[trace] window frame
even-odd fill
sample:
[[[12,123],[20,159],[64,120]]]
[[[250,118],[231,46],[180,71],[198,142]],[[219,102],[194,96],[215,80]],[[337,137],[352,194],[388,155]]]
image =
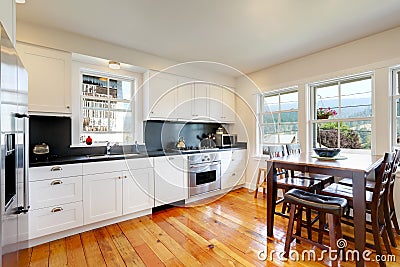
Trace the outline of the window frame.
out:
[[[341,122],[371,121],[371,149],[360,149],[342,148],[340,149],[346,153],[351,153],[368,154],[374,152],[374,142],[372,141],[375,133],[373,128],[374,116],[374,79],[375,79],[373,71],[370,71],[362,73],[350,75],[343,76],[332,79],[324,80],[307,84],[308,89],[310,93],[310,107],[309,111],[310,116],[308,121],[309,123],[309,147],[312,152],[314,144],[314,136],[315,132],[313,126],[316,123],[323,123],[338,122],[338,143],[340,148],[340,130],[339,126]],[[340,89],[341,89],[341,84],[351,81],[362,80],[371,78],[371,104],[372,112],[371,116],[367,117],[336,118],[322,119],[316,119],[316,104],[317,106],[316,97],[316,88],[325,85],[333,84],[331,85],[337,84],[339,88],[338,101],[338,110],[340,110],[342,106],[341,100],[342,96]]]
[[[132,136],[132,142],[124,142],[124,140],[114,141],[119,144],[133,144],[135,137],[135,120],[136,104],[137,78],[130,76],[121,75],[113,73],[94,70],[90,69],[82,68],[80,70],[79,85],[80,83],[79,92],[79,134],[78,136],[79,144],[83,144],[85,143],[82,136],[88,136],[92,133],[97,135],[98,134],[110,135],[117,134],[128,134]],[[131,118],[130,131],[110,131],[110,127],[106,132],[83,131],[83,109],[84,111],[83,102],[84,97],[82,89],[83,83],[83,77],[84,75],[105,77],[108,81],[107,84],[109,87],[109,80],[113,80],[126,81],[131,83],[131,93],[129,101],[119,100],[115,100],[115,102],[120,103],[129,103],[131,112]],[[101,144],[108,141],[102,140],[95,142]],[[111,102],[110,98],[104,98],[104,100],[108,100],[109,104]],[[110,119],[108,116],[108,126],[110,126]],[[110,106],[108,110],[110,113]]]
[[[281,142],[279,133],[280,131],[281,121],[280,123],[282,113],[297,112],[299,118],[299,92],[297,84],[296,86],[293,86],[259,94],[258,93],[257,108],[257,124],[259,131],[258,145],[260,154],[263,154],[263,147],[267,145],[272,145],[287,144]],[[269,125],[267,123],[263,123],[263,115],[268,114],[278,114],[278,121],[276,122],[278,125],[277,133],[278,133],[278,143],[270,143],[264,142],[264,137],[263,126]],[[297,108],[293,109],[281,110],[281,95],[288,94],[290,93],[297,93]],[[278,96],[278,100],[279,110],[272,112],[264,112],[264,101],[265,97],[272,97],[274,96]],[[296,140],[298,138],[298,126],[297,128]],[[299,122],[297,118],[297,127]]]
[[[400,142],[397,142],[397,117],[396,113],[397,109],[396,104],[397,100],[400,100],[400,91],[397,95],[397,89],[400,88],[400,65],[398,65],[391,68],[390,69],[390,79],[391,91],[390,89],[391,95],[391,101],[392,99],[391,108],[392,117],[391,126],[391,131],[392,137],[391,139],[392,143],[391,147],[398,147],[400,146]]]

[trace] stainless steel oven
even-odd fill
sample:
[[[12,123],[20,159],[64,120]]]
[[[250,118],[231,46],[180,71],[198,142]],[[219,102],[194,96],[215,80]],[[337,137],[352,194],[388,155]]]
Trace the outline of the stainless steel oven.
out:
[[[190,189],[189,193],[190,197],[222,189],[221,188],[221,162],[219,158],[219,153],[200,153],[193,155],[189,156],[189,185]]]

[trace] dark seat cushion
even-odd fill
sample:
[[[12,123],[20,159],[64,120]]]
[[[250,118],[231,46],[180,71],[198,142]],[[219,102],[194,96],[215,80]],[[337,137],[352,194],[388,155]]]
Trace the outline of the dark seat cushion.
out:
[[[352,205],[353,199],[353,188],[349,186],[334,183],[322,190],[322,194],[332,196],[346,198],[350,203],[348,204]],[[373,192],[367,190],[366,193],[366,200],[367,204],[372,202]]]
[[[347,200],[344,198],[327,196],[316,194],[301,190],[297,189],[292,189],[285,193],[284,197],[284,201],[288,203],[298,205],[315,210],[340,216],[342,215],[347,205]]]

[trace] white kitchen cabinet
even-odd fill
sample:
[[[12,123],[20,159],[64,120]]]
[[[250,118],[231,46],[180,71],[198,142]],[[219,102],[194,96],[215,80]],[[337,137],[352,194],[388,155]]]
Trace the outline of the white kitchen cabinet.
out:
[[[177,92],[178,76],[166,73],[160,73],[151,71],[145,74],[144,95],[144,106],[143,104],[144,112],[144,120],[155,119],[176,120],[175,108],[177,103]]]
[[[188,78],[182,77],[178,78],[177,98],[176,115],[177,119],[185,121],[188,121],[192,119],[192,106],[194,105],[193,100],[194,88],[194,84],[192,80]]]
[[[194,87],[192,99],[192,119],[197,120],[210,120],[209,115],[209,103],[208,94],[209,84],[201,82],[194,82]]]
[[[4,28],[6,32],[14,46],[15,46],[16,29],[16,7],[15,0],[3,0],[1,1],[0,2],[0,21],[3,25]]]
[[[245,179],[245,171],[247,160],[247,149],[233,149],[235,150],[221,152],[221,189],[226,189],[235,187],[235,186],[243,184]]]
[[[141,169],[126,171],[123,172],[123,211],[123,215],[144,210],[154,207],[154,172],[152,168],[148,168],[146,169]]]
[[[31,209],[36,209],[48,207],[63,204],[82,201],[82,176],[75,176],[77,177],[72,177],[39,181],[29,182],[30,194],[30,203]]]
[[[113,172],[85,175],[83,179],[83,196],[84,218],[84,224],[89,224],[95,222],[112,218],[122,215],[122,187],[123,171],[118,172]]]
[[[29,226],[29,238],[31,239],[70,229],[84,225],[83,224],[83,217],[82,202],[71,203],[62,205],[58,205],[40,209],[32,210],[28,212]]]
[[[17,50],[26,69],[27,69],[29,77],[29,96],[28,107],[30,112],[65,113],[71,113],[71,71],[72,57],[71,53],[19,42],[17,45]]]
[[[210,85],[209,94],[209,116],[211,120],[217,121],[223,123],[235,123],[235,96],[234,91],[228,88],[220,86],[214,85]]]
[[[189,121],[194,120],[207,122],[208,121],[226,123],[235,123],[235,96],[233,90],[204,81],[197,81],[193,78],[184,77],[172,74],[149,71],[144,76],[147,81],[144,85],[144,101],[143,108],[144,120],[170,120]]]
[[[236,99],[235,93],[233,89],[226,88],[222,88],[222,115],[221,122],[230,123],[235,123],[236,118],[235,107],[235,97]]]
[[[187,164],[187,156],[175,155],[177,156],[171,156],[157,157],[154,159],[155,185],[155,206],[158,206],[186,199],[188,198],[188,187]]]

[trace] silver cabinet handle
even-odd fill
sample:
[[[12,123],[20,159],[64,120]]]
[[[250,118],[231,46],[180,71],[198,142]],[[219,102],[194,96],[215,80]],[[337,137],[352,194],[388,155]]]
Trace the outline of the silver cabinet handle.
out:
[[[170,157],[167,159],[171,160],[174,160],[174,157]]]
[[[52,209],[51,212],[54,213],[58,212],[63,211],[63,208],[61,207],[56,207]]]
[[[122,179],[122,177],[120,176],[116,177],[119,179]]]
[[[59,185],[63,183],[61,180],[55,180],[51,182],[51,185]]]
[[[122,178],[126,178],[124,179],[128,178],[126,175]]]
[[[63,170],[62,167],[58,166],[53,166],[55,167],[52,167],[50,171],[59,171]]]

